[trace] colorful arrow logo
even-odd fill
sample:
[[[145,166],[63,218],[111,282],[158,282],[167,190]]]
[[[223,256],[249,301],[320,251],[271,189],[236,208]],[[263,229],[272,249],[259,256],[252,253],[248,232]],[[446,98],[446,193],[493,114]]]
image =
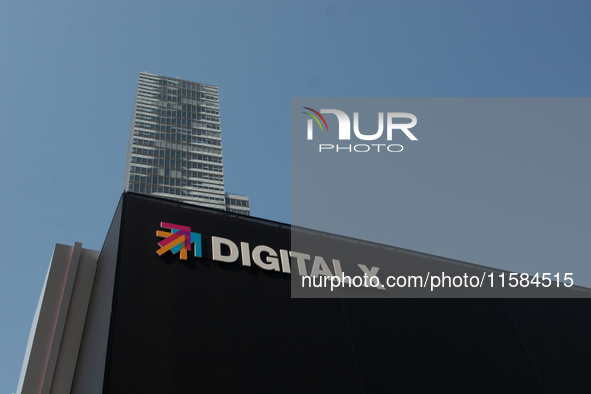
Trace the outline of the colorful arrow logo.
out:
[[[160,249],[157,250],[157,254],[161,255],[168,251],[170,251],[175,254],[180,252],[180,260],[187,260],[187,251],[191,251],[192,244],[194,244],[195,256],[200,257],[202,256],[201,243],[201,233],[192,233],[190,227],[173,224],[171,223],[161,222],[160,226],[171,230],[171,232],[157,230],[156,235],[165,239],[159,242]]]

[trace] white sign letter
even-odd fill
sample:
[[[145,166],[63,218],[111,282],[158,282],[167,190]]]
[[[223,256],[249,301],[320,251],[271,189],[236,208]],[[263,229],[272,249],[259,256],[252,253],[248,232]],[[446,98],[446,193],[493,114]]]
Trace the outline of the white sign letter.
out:
[[[213,260],[218,261],[229,263],[235,262],[239,256],[239,251],[237,245],[228,239],[212,236],[212,242]],[[222,255],[221,250],[221,245],[226,245],[230,250],[230,255]]]
[[[263,245],[259,245],[253,249],[252,256],[254,261],[256,265],[263,269],[267,270],[271,270],[280,271],[279,262],[277,258],[277,253],[271,248],[267,246]],[[265,262],[262,261],[261,256],[262,251],[268,253],[268,255]]]

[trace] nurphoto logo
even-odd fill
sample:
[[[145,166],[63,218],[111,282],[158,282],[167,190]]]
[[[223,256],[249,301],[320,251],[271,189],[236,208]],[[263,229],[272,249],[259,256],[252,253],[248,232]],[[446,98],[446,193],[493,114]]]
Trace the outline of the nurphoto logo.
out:
[[[302,112],[312,118],[307,120],[307,140],[314,140],[314,121],[319,125],[320,129],[328,131],[328,126],[326,121],[322,114],[332,114],[336,116],[339,124],[338,131],[338,139],[341,141],[351,140],[351,122],[349,117],[345,112],[335,109],[320,109],[320,112],[308,107],[302,107],[312,112]],[[415,136],[409,129],[413,128],[417,123],[417,117],[411,113],[401,112],[387,112],[386,117],[386,140],[391,141],[395,131],[400,131],[413,142],[418,140]],[[332,151],[337,152],[342,151],[363,153],[372,150],[394,152],[402,152],[403,146],[399,144],[384,144],[374,143],[372,144],[341,145],[337,144],[319,144],[319,152],[328,151]],[[374,141],[380,139],[384,132],[384,112],[378,112],[378,131],[372,134],[364,134],[359,129],[359,112],[353,112],[353,132],[356,138],[363,141]],[[393,119],[410,119],[410,123],[395,123]]]

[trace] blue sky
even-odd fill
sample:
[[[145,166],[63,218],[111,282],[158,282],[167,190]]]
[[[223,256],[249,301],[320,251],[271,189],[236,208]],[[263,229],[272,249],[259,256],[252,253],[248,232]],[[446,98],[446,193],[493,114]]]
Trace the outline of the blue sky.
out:
[[[3,191],[0,195],[0,245],[2,252],[0,268],[0,393],[15,392],[32,319],[54,244],[81,242],[87,248],[100,249],[121,192],[127,133],[139,71],[143,71],[216,85],[220,88],[226,191],[249,195],[254,216],[290,223],[290,97],[555,97],[588,97],[591,90],[591,3],[571,1],[422,1],[352,2],[342,1],[162,2],[154,1],[56,2],[4,1],[0,5],[0,135]],[[577,234],[579,247],[590,234],[589,219],[589,181],[589,177],[577,180],[584,186],[582,195],[561,197],[572,202],[581,218],[555,240],[559,246]],[[433,240],[422,238],[421,251],[438,252]],[[556,144],[569,135],[558,133]],[[447,254],[452,258],[473,257]]]

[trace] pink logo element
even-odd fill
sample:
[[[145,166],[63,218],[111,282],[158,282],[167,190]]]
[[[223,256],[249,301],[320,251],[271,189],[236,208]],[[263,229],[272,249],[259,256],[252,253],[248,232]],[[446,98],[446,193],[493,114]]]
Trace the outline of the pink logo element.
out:
[[[157,236],[166,238],[158,243],[161,248],[156,251],[159,256],[170,250],[171,252],[176,253],[180,251],[180,260],[187,260],[187,251],[190,251],[193,243],[196,243],[195,248],[195,255],[201,258],[201,234],[197,233],[192,233],[190,227],[165,222],[161,222],[161,227],[172,230],[168,232],[158,230],[156,234]]]

